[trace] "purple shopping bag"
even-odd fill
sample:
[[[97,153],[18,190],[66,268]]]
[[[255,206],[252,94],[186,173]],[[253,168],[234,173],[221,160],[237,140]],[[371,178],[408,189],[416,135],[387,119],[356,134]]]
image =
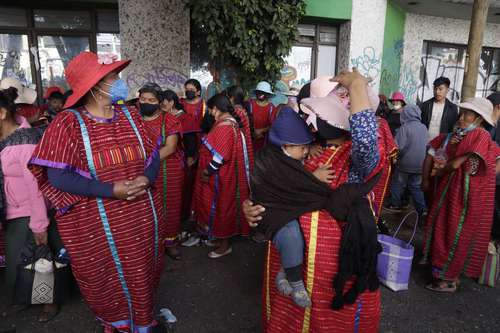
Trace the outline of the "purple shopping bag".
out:
[[[417,213],[413,210],[403,218],[395,233],[391,236],[380,234],[378,236],[378,240],[384,250],[378,255],[377,272],[380,282],[392,290],[395,291],[407,290],[410,276],[414,252],[414,248],[411,243],[415,235],[418,223],[418,214],[412,235],[408,243],[395,237],[410,215]]]

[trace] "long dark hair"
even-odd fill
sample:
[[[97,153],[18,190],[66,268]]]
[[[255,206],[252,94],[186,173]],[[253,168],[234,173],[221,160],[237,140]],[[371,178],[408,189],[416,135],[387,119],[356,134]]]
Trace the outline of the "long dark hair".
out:
[[[178,96],[174,91],[170,90],[164,90],[162,96],[163,94],[163,99],[164,99],[170,102],[173,101],[174,101],[174,108],[177,110],[183,110],[183,106],[180,102],[180,100]]]
[[[230,86],[232,87],[227,88],[226,92],[228,97],[233,99],[233,103],[235,106],[238,105],[242,106],[244,105],[244,101],[245,95],[244,91],[241,86],[236,85]]]
[[[2,90],[0,90],[0,108],[4,108],[8,111],[9,115],[9,117],[13,117],[15,115],[16,111],[16,107],[15,100],[16,100],[18,96],[18,92],[16,88],[12,87]]]
[[[224,113],[229,113],[237,122],[240,128],[241,126],[242,128],[242,123],[240,118],[236,113],[234,108],[232,104],[227,96],[221,93],[214,96],[208,100],[207,105],[208,108],[211,109],[215,107],[220,111]]]

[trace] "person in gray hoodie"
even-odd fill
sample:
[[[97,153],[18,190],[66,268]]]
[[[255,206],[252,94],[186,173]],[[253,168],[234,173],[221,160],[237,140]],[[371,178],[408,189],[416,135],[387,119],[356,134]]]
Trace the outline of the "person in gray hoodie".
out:
[[[422,168],[426,153],[428,134],[426,126],[421,123],[421,111],[418,106],[409,104],[405,106],[401,114],[401,126],[396,135],[395,140],[399,148],[399,154],[395,172],[391,186],[391,199],[392,207],[397,209],[401,208],[403,195],[407,189],[412,197],[415,208],[420,217],[426,212],[426,206],[423,192],[421,188],[422,178]]]

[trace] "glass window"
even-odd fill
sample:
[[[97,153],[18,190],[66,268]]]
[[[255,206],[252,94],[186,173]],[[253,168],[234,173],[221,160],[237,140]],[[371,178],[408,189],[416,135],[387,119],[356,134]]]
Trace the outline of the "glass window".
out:
[[[336,56],[336,47],[328,45],[319,45],[318,48],[317,76],[329,75],[333,76],[335,73],[336,62],[335,64]]]
[[[500,91],[500,49],[495,49],[493,52],[492,60],[490,68],[490,71],[486,87],[487,88],[486,95],[495,91]]]
[[[308,25],[300,24],[298,26],[298,31],[299,35],[297,39],[297,42],[302,43],[310,43],[310,44],[314,43],[316,34],[316,26],[312,25]]]
[[[312,60],[312,47],[300,46],[293,46],[290,54],[285,60],[287,64],[287,70],[285,74],[282,78],[290,87],[300,88],[311,80]]]
[[[0,26],[13,27],[27,27],[27,20],[26,13],[25,9],[21,8],[0,7]]]
[[[336,27],[324,26],[320,26],[320,31],[319,42],[323,44],[336,44],[337,40],[337,29]]]
[[[119,21],[118,10],[98,10],[97,15],[97,27],[98,31],[105,32],[119,32]]]
[[[0,79],[7,77],[15,77],[28,86],[33,84],[30,61],[28,41],[27,35],[13,34],[0,34]]]
[[[121,60],[121,48],[120,35],[111,33],[97,33],[97,50],[98,54],[104,53],[108,53],[116,55]]]
[[[38,47],[42,85],[44,91],[48,86],[57,85],[67,89],[69,88],[65,80],[64,74],[64,70],[70,60],[81,52],[89,50],[89,38],[87,37],[50,36],[38,36]]]
[[[36,28],[47,28],[69,30],[91,30],[91,25],[90,12],[84,11],[74,11],[52,10],[34,10],[34,20]]]

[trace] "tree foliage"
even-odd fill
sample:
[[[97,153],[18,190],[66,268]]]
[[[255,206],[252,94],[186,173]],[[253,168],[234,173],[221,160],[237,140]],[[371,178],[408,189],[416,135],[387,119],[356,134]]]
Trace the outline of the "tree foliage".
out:
[[[300,19],[305,13],[305,2],[301,0],[189,0],[188,5],[191,11],[192,22],[198,31],[206,37],[210,57],[217,64],[233,65],[237,68],[240,81],[242,85],[248,87],[261,80],[266,80],[273,82],[280,78],[280,71],[284,65],[284,59],[289,53],[297,33],[297,26]]]

